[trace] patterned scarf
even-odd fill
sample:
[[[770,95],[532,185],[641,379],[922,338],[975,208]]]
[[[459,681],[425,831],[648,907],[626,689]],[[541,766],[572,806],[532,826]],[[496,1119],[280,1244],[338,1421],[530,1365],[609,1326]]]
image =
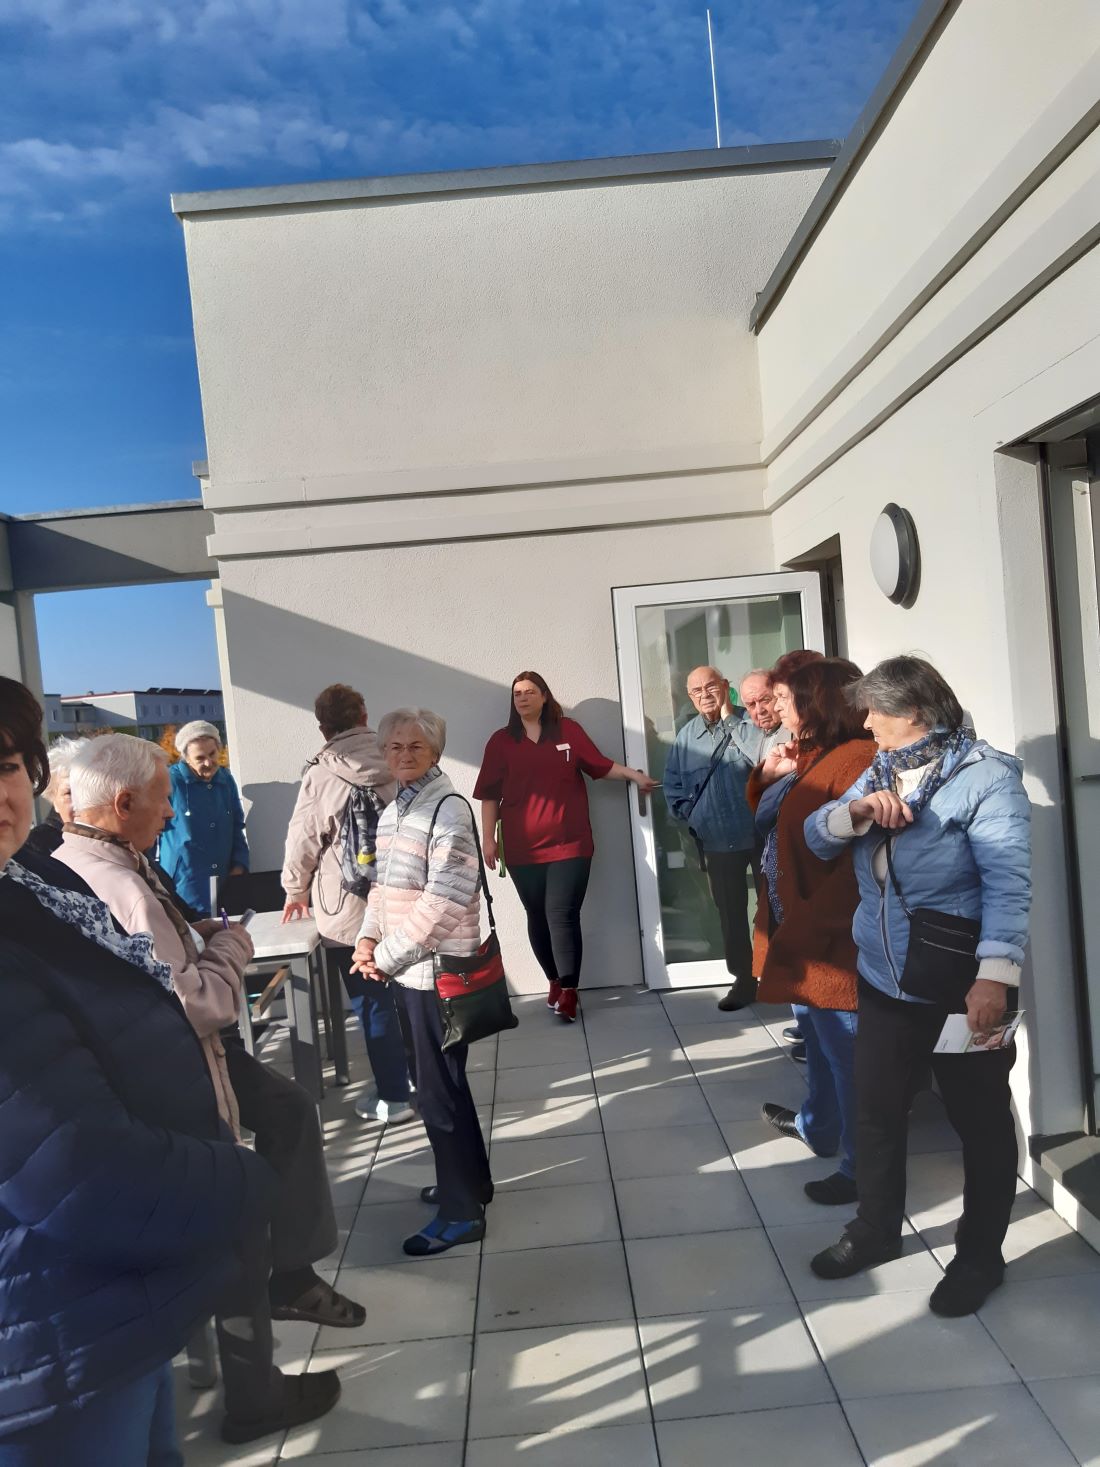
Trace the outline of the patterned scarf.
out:
[[[172,989],[171,969],[154,957],[151,935],[144,933],[129,936],[121,934],[115,929],[108,907],[96,898],[52,886],[13,860],[0,871],[0,877],[7,876],[29,891],[43,908],[107,951],[140,969],[171,993]]]
[[[137,872],[156,897],[164,912],[171,922],[184,947],[187,963],[194,966],[200,956],[191,928],[173,902],[145,856],[134,849],[125,839],[96,827],[77,822],[65,824],[64,829],[67,834],[74,834],[87,839],[96,840],[121,847],[134,862]]]
[[[964,758],[977,740],[973,726],[964,724],[955,730],[935,729],[917,742],[895,750],[878,750],[870,768],[868,791],[896,790],[897,773],[929,766],[919,786],[906,800],[916,818],[944,782],[944,765],[949,754]]]
[[[403,816],[419,792],[431,783],[442,776],[442,769],[437,765],[433,765],[424,775],[412,783],[401,788],[395,800],[398,816]]]

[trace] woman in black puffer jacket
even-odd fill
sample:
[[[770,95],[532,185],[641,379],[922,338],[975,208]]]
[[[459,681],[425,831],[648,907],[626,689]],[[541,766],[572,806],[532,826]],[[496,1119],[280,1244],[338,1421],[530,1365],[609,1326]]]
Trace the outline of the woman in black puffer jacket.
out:
[[[275,1181],[266,1163],[234,1142],[220,1121],[203,1053],[147,937],[120,936],[101,902],[43,879],[51,863],[24,865],[13,859],[31,828],[33,793],[43,787],[46,770],[39,706],[22,685],[0,677],[0,1392],[0,1467],[175,1467],[183,1462],[175,1438],[169,1363],[198,1323],[214,1311],[238,1237],[266,1220]]]

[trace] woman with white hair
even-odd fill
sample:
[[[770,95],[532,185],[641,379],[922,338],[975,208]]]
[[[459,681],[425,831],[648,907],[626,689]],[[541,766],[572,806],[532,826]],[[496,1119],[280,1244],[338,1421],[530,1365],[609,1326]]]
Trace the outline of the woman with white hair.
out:
[[[82,739],[62,737],[54,742],[48,750],[49,768],[49,782],[43,794],[53,807],[50,814],[32,829],[20,856],[25,853],[43,857],[50,857],[61,843],[64,824],[72,819],[72,808],[70,788],[70,771],[73,760],[86,742]]]
[[[161,837],[157,858],[185,902],[197,912],[211,913],[210,882],[248,871],[249,853],[245,830],[245,819],[236,782],[230,772],[219,764],[222,746],[219,730],[209,722],[197,719],[179,728],[175,743],[181,759],[171,767],[171,801],[175,815]]]
[[[379,983],[393,980],[409,1021],[417,1078],[417,1101],[435,1157],[437,1184],[422,1190],[422,1200],[439,1208],[434,1219],[404,1242],[404,1251],[411,1256],[435,1255],[460,1244],[479,1241],[485,1234],[485,1206],[492,1199],[493,1187],[483,1135],[466,1077],[467,1046],[441,1049],[444,1036],[434,977],[434,955],[471,956],[480,944],[480,864],[472,811],[439,767],[447,733],[444,720],[427,709],[401,708],[380,719],[379,736],[387,766],[400,789],[380,818],[377,835],[378,880],[372,886],[352,969]]]

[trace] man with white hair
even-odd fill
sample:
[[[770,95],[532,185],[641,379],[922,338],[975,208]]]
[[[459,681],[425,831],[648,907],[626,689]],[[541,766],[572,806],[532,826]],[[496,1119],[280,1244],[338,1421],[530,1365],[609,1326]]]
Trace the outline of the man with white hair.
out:
[[[196,720],[181,726],[176,736],[176,747],[181,757],[170,769],[172,817],[160,840],[158,859],[184,901],[197,912],[211,913],[210,882],[246,872],[250,866],[244,814],[237,786],[230,772],[220,764],[222,745],[218,729],[208,721]]]
[[[204,1048],[223,1118],[239,1137],[239,1123],[254,1131],[257,1152],[272,1166],[280,1182],[269,1237],[252,1238],[241,1256],[240,1274],[217,1319],[226,1407],[223,1436],[233,1442],[247,1441],[324,1414],[339,1397],[339,1380],[333,1371],[297,1376],[285,1375],[273,1365],[272,1317],[349,1327],[363,1325],[366,1311],[341,1295],[315,1273],[312,1264],[334,1250],[337,1234],[315,1107],[305,1091],[250,1056],[238,1041],[223,1044],[220,1031],[236,1021],[244,972],[253,950],[245,928],[208,919],[190,926],[180,914],[142,852],[152,845],[172,810],[167,757],[159,746],[119,733],[89,740],[73,761],[70,778],[74,815],[54,856],[84,880],[127,933],[149,932],[155,958],[169,967],[174,988]]]

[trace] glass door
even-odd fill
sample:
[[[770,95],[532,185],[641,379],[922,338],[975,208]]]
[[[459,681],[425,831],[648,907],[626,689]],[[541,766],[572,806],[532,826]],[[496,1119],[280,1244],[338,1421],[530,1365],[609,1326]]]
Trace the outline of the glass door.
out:
[[[1066,457],[1079,459],[1075,465],[1049,467],[1050,507],[1064,721],[1075,861],[1071,877],[1076,883],[1090,1035],[1091,1073],[1086,1077],[1092,1088],[1093,1114],[1100,1119],[1100,907],[1095,898],[1096,871],[1100,868],[1100,484],[1088,466],[1085,442],[1076,456],[1073,444],[1057,445]]]
[[[623,588],[613,592],[626,761],[660,779],[677,731],[696,714],[686,692],[687,675],[696,667],[713,664],[730,681],[735,695],[739,681],[752,669],[770,667],[783,652],[806,646],[821,650],[824,646],[819,580],[816,573],[783,573]],[[728,982],[718,918],[694,842],[684,825],[672,818],[660,793],[631,801],[632,832],[646,985],[652,988],[716,985]]]

